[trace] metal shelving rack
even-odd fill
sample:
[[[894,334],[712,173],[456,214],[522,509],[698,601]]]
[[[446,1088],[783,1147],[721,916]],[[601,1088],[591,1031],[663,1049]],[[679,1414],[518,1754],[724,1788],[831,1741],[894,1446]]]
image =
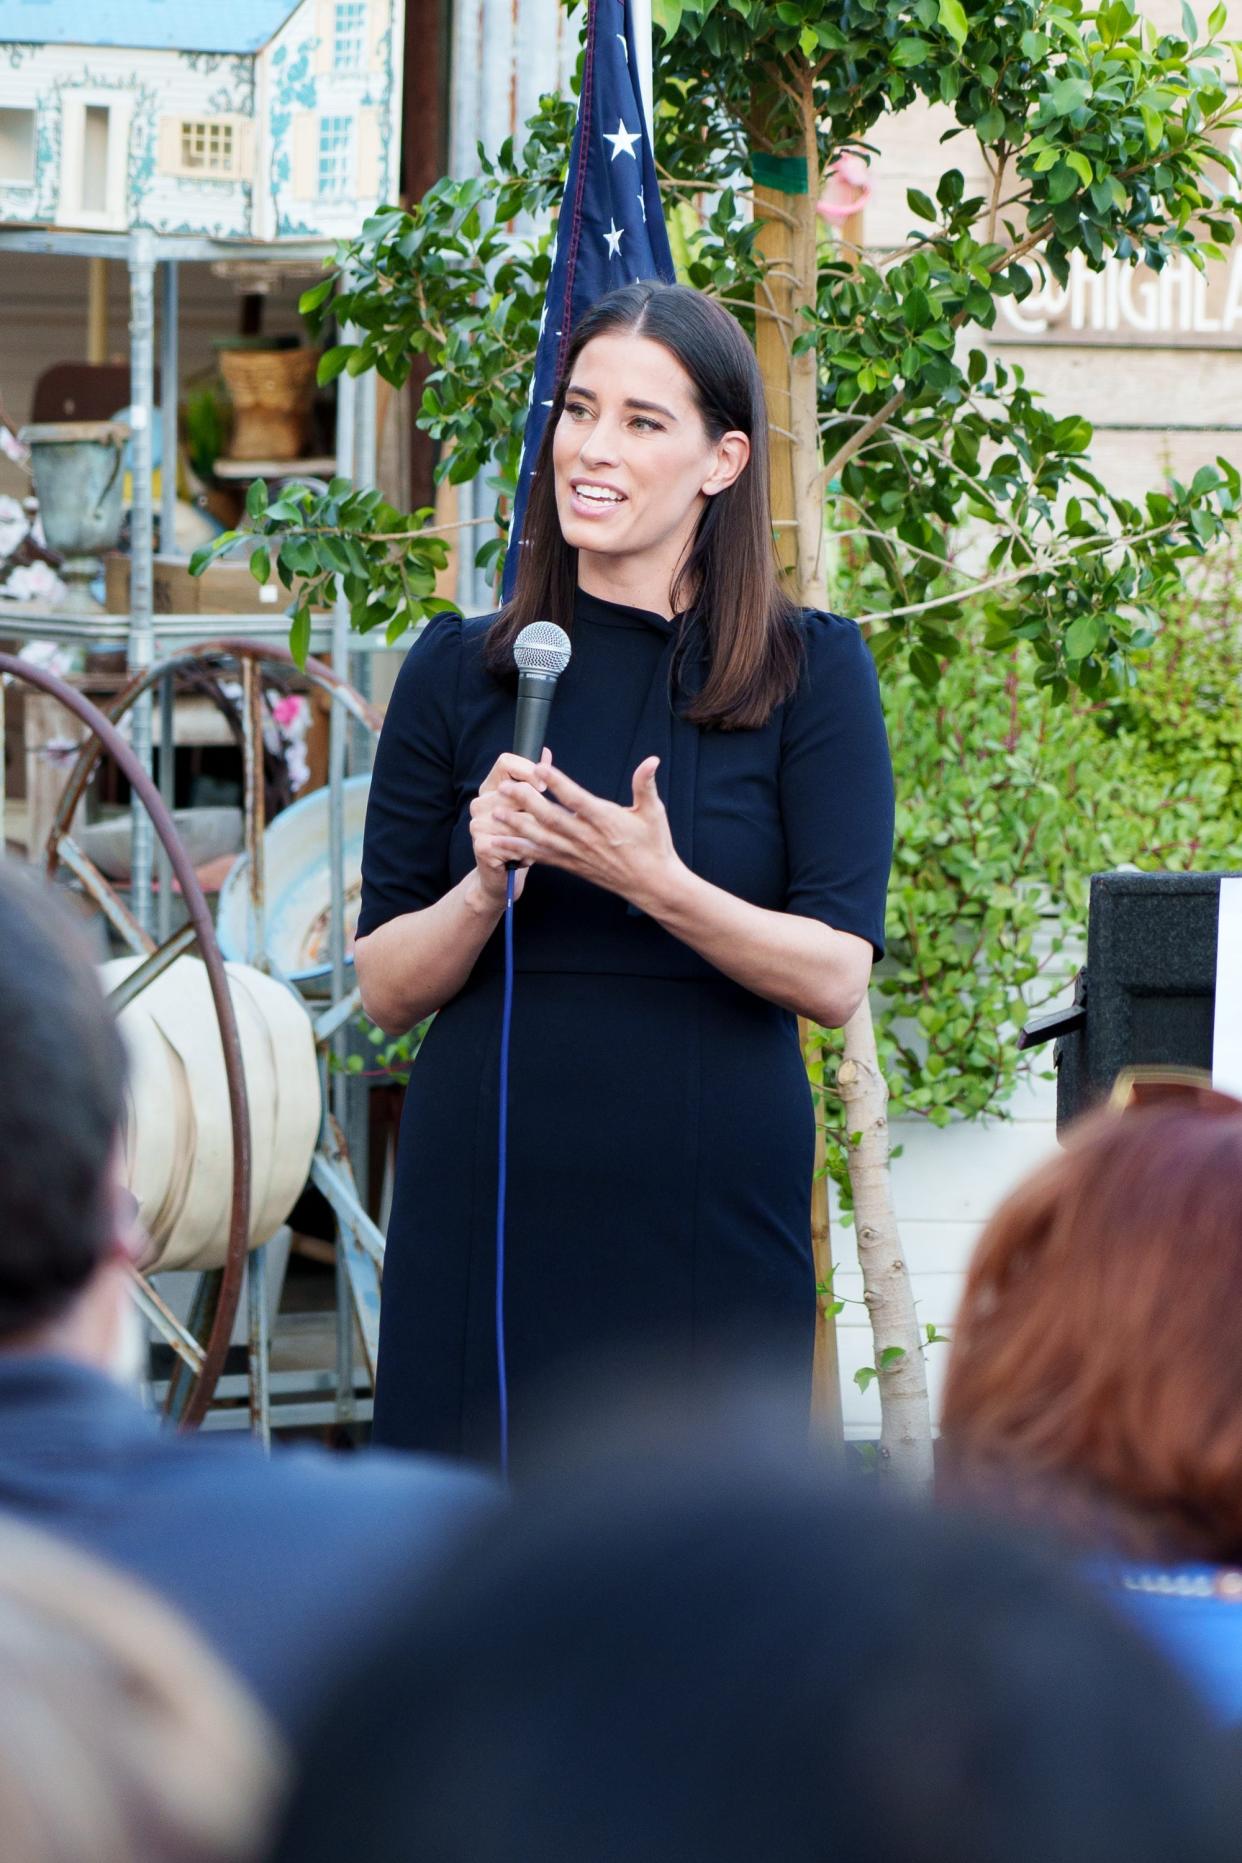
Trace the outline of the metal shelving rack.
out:
[[[138,226],[127,232],[84,233],[58,229],[0,229],[0,252],[108,259],[126,264],[129,274],[132,435],[130,613],[82,617],[9,602],[0,609],[0,632],[5,638],[125,648],[130,676],[139,677],[160,660],[215,630],[256,645],[285,643],[288,616],[270,611],[243,615],[156,615],[153,604],[154,511],[152,450],[157,286],[160,305],[159,347],[165,468],[161,480],[161,530],[165,541],[174,536],[179,358],[179,267],[235,259],[275,265],[329,257],[335,246],[331,240],[290,240],[265,244],[182,235],[162,235]],[[315,1175],[338,1217],[336,1312],[337,1359],[333,1395],[291,1406],[287,1422],[298,1424],[359,1421],[370,1409],[356,1389],[353,1344],[354,1297],[346,1248],[357,1249],[359,1225],[366,1224],[372,1260],[382,1251],[382,1237],[332,1175],[328,1110],[343,1134],[359,1129],[350,1076],[338,1069],[325,1084],[325,1136]],[[330,943],[332,1008],[319,1017],[319,1028],[330,1020],[337,1052],[343,1060],[346,1024],[357,1003],[347,986],[344,940],[344,784],[351,751],[351,722],[344,705],[330,706],[328,766],[331,909]],[[376,437],[374,376],[337,378],[336,470],[362,486],[374,483]],[[157,914],[152,904],[155,840],[151,819],[136,797],[132,815],[131,903],[140,930],[164,943],[171,935],[172,894],[166,857],[162,857]],[[312,628],[311,652],[331,651],[333,668],[368,692],[372,637],[351,637],[347,604],[339,594],[330,620]],[[261,1251],[254,1251],[249,1279],[251,1339],[262,1347],[262,1402],[251,1401],[251,1419],[264,1435],[272,1419],[266,1361],[271,1319],[263,1312]],[[146,689],[131,707],[131,745],[144,771],[151,772],[155,690]],[[171,674],[158,681],[162,746],[173,745],[173,679]],[[158,787],[167,806],[172,807],[173,757],[160,754]],[[366,731],[352,731],[353,761],[360,765],[370,750]],[[218,1395],[231,1397],[237,1378],[224,1377]],[[309,1374],[314,1391],[324,1392],[329,1376]],[[236,1413],[219,1412],[218,1425],[236,1423]],[[3,787],[0,783],[0,847],[3,842]]]

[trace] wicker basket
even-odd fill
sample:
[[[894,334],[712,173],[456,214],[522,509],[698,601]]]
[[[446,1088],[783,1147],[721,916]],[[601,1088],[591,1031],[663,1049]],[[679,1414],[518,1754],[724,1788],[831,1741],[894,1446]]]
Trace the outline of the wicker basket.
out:
[[[219,364],[234,407],[234,427],[229,449],[232,458],[286,460],[299,458],[304,448],[314,392],[318,352],[307,348],[267,349],[228,349],[219,352]]]

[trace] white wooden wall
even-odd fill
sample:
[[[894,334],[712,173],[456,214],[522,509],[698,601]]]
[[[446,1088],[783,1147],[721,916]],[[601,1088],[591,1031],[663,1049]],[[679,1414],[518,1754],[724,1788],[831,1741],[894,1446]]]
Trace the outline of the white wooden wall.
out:
[[[1055,1152],[1055,1087],[1035,1078],[1027,1082],[1011,1104],[1011,1121],[965,1122],[939,1130],[920,1120],[894,1120],[892,1141],[904,1149],[892,1167],[896,1213],[921,1323],[933,1322],[939,1332],[951,1331],[965,1270],[981,1226],[996,1205],[1027,1171]],[[875,1437],[879,1429],[879,1401],[874,1383],[862,1394],[853,1379],[860,1368],[874,1364],[874,1352],[857,1261],[853,1228],[845,1228],[833,1210],[833,1256],[838,1265],[834,1286],[847,1305],[836,1321],[846,1433],[851,1438]],[[934,1343],[925,1354],[935,1419],[948,1353],[948,1346]]]
[[[244,115],[249,113],[252,60],[202,56],[195,60],[174,52],[155,50],[118,50],[54,45],[15,49],[15,60],[0,59],[0,107],[39,108],[39,136],[49,144],[50,156],[40,173],[38,189],[0,186],[0,221],[55,223],[63,160],[72,159],[65,150],[60,96],[89,93],[89,100],[131,110],[128,132],[129,196],[140,203],[135,217],[159,231],[188,230],[219,237],[250,234],[248,192],[243,182],[178,179],[158,172],[159,119],[163,116],[204,117],[226,110]]]

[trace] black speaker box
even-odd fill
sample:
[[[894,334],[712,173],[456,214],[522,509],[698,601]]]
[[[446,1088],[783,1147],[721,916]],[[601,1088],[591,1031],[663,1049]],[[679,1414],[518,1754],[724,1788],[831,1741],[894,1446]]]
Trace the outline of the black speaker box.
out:
[[[1034,1020],[1022,1033],[1023,1048],[1055,1037],[1058,1129],[1106,1098],[1122,1068],[1143,1064],[1212,1069],[1219,888],[1221,873],[1144,873],[1122,871],[1097,874],[1091,878],[1086,966],[1076,977],[1074,1007]]]

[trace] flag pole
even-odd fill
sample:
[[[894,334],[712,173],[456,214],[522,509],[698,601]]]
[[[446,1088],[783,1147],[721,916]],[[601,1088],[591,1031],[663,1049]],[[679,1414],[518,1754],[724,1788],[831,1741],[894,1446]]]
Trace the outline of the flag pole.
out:
[[[653,25],[651,0],[628,0],[633,22],[633,35],[638,55],[638,76],[639,93],[649,142],[654,150],[653,105]]]

